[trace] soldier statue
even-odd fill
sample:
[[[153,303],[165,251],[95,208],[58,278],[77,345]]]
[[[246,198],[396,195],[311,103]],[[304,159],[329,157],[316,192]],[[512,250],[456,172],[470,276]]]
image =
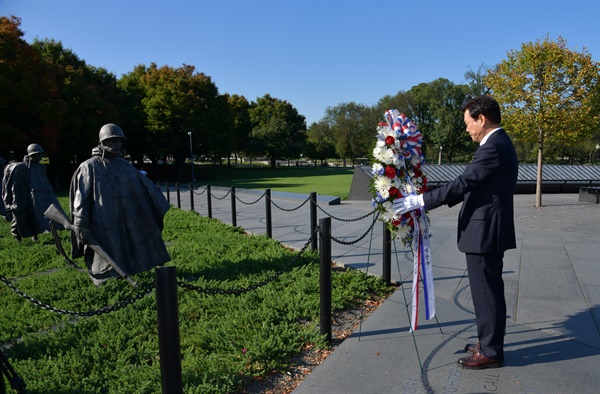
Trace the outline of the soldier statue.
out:
[[[110,123],[102,126],[99,132],[99,145],[92,150],[92,157],[81,164],[73,175],[70,187],[70,207],[73,224],[72,241],[72,254],[74,258],[83,256],[94,284],[99,285],[110,278],[139,273],[170,261],[170,257],[162,239],[163,219],[169,209],[170,205],[160,190],[147,177],[143,175],[129,162],[121,157],[121,148],[126,139],[122,130],[118,125]]]
[[[41,162],[44,152],[40,145],[33,143],[28,146],[26,155],[23,162],[13,163],[8,164],[5,169],[2,184],[2,195],[5,208],[12,214],[11,225],[11,232],[18,242],[25,238],[31,237],[35,240],[38,234],[46,232],[50,230],[48,219],[44,217],[45,210],[51,205],[60,206],[47,177],[46,168]]]

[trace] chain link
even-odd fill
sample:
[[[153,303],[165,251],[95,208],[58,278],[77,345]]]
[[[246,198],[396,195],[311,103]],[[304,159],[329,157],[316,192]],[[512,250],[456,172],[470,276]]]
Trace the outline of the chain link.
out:
[[[256,203],[262,199],[266,194],[266,192],[264,192],[259,198],[252,202],[246,202],[242,200],[236,195],[236,199],[243,204],[247,205],[251,205]]]
[[[229,189],[227,193],[222,197],[216,197],[211,191],[210,195],[214,198],[218,200],[222,200],[226,198],[231,192],[232,189]]]
[[[192,190],[193,194],[200,195],[201,195],[208,190],[208,186],[205,186],[203,190],[201,191],[203,192],[197,192],[195,191],[197,190],[192,188]]]
[[[318,205],[317,204],[317,208],[327,215],[333,219],[344,222],[350,222],[359,221],[366,218],[376,212],[375,208],[374,210],[360,217],[353,219],[344,219],[336,217],[330,214]]]
[[[134,303],[148,294],[154,289],[154,286],[148,286],[134,296],[126,298],[111,306],[106,306],[99,309],[85,312],[65,310],[57,308],[42,302],[30,296],[18,288],[9,280],[0,274],[0,281],[6,284],[13,292],[42,309],[48,310],[59,314],[75,316],[82,316],[87,317],[100,315],[112,312],[123,308]]]
[[[278,205],[273,201],[271,199],[271,203],[277,208],[283,211],[291,212],[299,209],[303,206],[309,201],[310,201],[310,197],[305,200],[305,201],[295,208],[290,209],[286,209]]]
[[[352,245],[362,240],[373,229],[374,225],[377,220],[379,216],[379,211],[375,216],[370,226],[364,234],[355,240],[353,241],[345,242],[347,241],[342,241],[332,236],[331,237],[332,241],[333,241],[339,244],[346,245]]]

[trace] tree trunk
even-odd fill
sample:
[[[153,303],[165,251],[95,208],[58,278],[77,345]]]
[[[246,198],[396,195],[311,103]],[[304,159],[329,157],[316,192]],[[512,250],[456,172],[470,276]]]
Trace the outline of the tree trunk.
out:
[[[542,204],[542,191],[541,193],[542,185],[542,181],[543,149],[543,137],[539,137],[538,150],[537,170],[536,191],[536,203],[535,208],[541,208]]]

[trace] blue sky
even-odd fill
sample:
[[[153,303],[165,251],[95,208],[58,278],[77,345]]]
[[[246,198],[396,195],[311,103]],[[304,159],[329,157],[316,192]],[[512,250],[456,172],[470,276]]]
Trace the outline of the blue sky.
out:
[[[250,102],[268,93],[277,98],[290,102],[307,120],[308,125],[321,119],[327,107],[351,101],[367,105],[375,104],[381,97],[442,77],[456,83],[464,83],[464,73],[470,69],[476,71],[481,64],[491,66],[505,59],[507,51],[521,48],[522,43],[538,41],[547,35],[554,40],[562,36],[571,50],[581,51],[585,46],[596,62],[600,59],[600,0],[506,0],[502,1],[468,0],[424,1],[332,0],[55,0],[0,0],[0,16],[14,15],[21,18],[26,40],[50,38],[61,42],[89,64],[107,69],[119,77],[139,64],[178,67],[185,63],[210,76],[222,93],[244,95]]]

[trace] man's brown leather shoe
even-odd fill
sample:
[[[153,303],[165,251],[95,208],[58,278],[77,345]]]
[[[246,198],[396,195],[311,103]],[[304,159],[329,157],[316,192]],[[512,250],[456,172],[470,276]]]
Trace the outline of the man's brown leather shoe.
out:
[[[470,343],[465,346],[465,352],[470,353],[474,353],[479,351],[480,349],[480,344],[479,342],[475,344],[470,344]]]
[[[487,368],[497,368],[502,365],[502,361],[489,358],[484,355],[479,351],[478,351],[466,357],[460,358],[457,363],[459,365],[466,369],[473,369],[475,370]]]

